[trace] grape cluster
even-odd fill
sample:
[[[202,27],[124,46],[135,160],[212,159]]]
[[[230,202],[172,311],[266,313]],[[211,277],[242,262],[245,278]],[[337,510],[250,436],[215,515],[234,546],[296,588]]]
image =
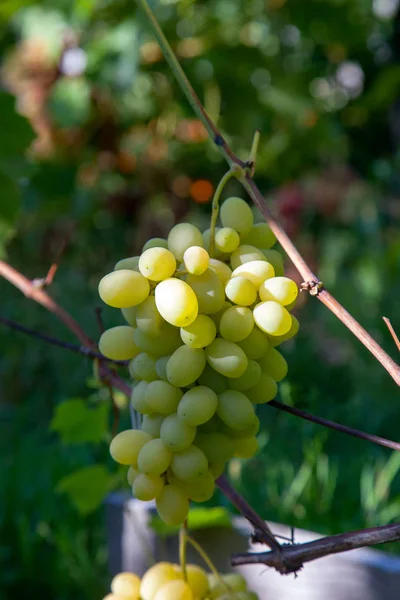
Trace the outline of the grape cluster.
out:
[[[166,562],[159,562],[148,569],[141,579],[136,575],[128,572],[120,573],[114,577],[111,583],[111,592],[102,600],[257,600],[259,596],[247,589],[247,582],[241,574],[233,573],[224,575],[210,574],[198,566],[193,564],[186,565],[186,580],[184,577],[181,567],[177,564]]]
[[[129,360],[129,371],[136,384],[131,397],[132,408],[142,417],[140,429],[121,432],[112,440],[110,451],[116,462],[130,466],[127,476],[135,497],[145,501],[154,499],[161,518],[169,524],[180,524],[187,517],[190,499],[200,503],[211,498],[217,477],[223,472],[225,463],[232,457],[248,458],[256,454],[259,423],[255,410],[256,405],[271,401],[277,393],[277,383],[287,374],[287,363],[275,347],[297,333],[298,321],[289,312],[296,300],[298,289],[294,281],[283,276],[283,258],[271,247],[277,240],[267,223],[253,224],[253,212],[243,199],[231,197],[222,204],[220,215],[222,226],[215,229],[215,236],[207,229],[203,234],[191,223],[181,223],[172,228],[167,239],[156,238],[145,243],[141,256],[123,259],[116,264],[115,269],[100,281],[99,293],[104,302],[120,309],[128,325],[114,327],[104,332],[99,343],[100,350],[107,358]]]

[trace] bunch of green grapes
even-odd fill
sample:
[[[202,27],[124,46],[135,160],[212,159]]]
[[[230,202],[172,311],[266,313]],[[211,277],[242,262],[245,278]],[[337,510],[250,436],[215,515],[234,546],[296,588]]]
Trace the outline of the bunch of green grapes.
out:
[[[155,499],[160,517],[169,524],[181,524],[187,516],[190,500],[201,502],[210,499],[214,491],[215,479],[222,474],[226,463],[231,457],[249,458],[258,451],[256,435],[260,426],[255,407],[276,397],[278,383],[287,375],[287,362],[275,347],[298,332],[298,321],[290,313],[299,292],[295,282],[283,275],[283,258],[271,247],[277,239],[266,223],[254,224],[252,211],[244,200],[232,196],[221,205],[221,227],[217,228],[211,244],[215,257],[204,248],[210,246],[210,231],[201,232],[189,222],[172,227],[167,239],[154,238],[146,243],[140,256],[123,259],[116,264],[115,269],[100,281],[99,292],[104,302],[121,310],[127,324],[109,329],[100,338],[99,349],[107,358],[129,360],[129,371],[135,383],[131,399],[132,406],[141,421],[140,429],[123,431],[112,440],[110,451],[115,461],[129,466],[128,479],[136,498],[146,501]]]
[[[159,562],[148,569],[141,579],[136,575],[128,572],[118,573],[111,582],[111,592],[102,600],[258,600],[257,594],[248,590],[246,580],[240,574],[234,573],[224,575],[210,574],[195,564],[188,564],[185,569],[186,578],[181,568],[178,564],[166,562]]]

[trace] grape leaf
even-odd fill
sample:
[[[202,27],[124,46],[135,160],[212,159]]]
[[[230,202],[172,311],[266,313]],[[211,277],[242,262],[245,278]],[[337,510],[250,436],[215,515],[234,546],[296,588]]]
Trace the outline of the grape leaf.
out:
[[[109,407],[107,403],[102,403],[93,408],[88,406],[86,402],[82,399],[70,399],[58,405],[50,425],[51,430],[57,432],[60,436],[63,443],[68,444],[73,444],[89,442],[92,443],[97,443],[103,440],[104,434],[107,429]]]
[[[108,493],[118,484],[119,478],[111,473],[102,465],[91,465],[77,470],[62,478],[59,482],[56,488],[57,493],[63,493],[67,494],[70,500],[77,510],[83,515],[89,514],[97,509],[101,504]]]

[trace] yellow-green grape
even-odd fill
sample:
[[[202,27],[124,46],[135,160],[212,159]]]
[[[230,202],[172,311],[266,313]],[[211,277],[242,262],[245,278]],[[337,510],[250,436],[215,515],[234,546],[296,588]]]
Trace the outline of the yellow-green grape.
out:
[[[233,455],[235,448],[233,440],[221,432],[209,432],[211,433],[198,434],[195,439],[195,443],[204,453],[210,463],[225,462],[229,460]]]
[[[241,236],[241,240],[243,244],[249,244],[262,249],[268,249],[272,247],[276,242],[276,237],[267,223],[262,223],[254,224],[250,230],[245,236]]]
[[[206,357],[203,349],[195,348],[191,348],[185,345],[182,345],[173,353],[167,363],[166,369],[168,381],[173,385],[177,387],[187,387],[196,381],[201,374],[206,364]]]
[[[183,489],[178,486],[173,484],[170,484],[165,486],[156,500],[156,508],[162,520],[170,525],[181,525],[187,517],[189,510],[189,500]]]
[[[177,260],[182,261],[185,252],[189,247],[196,246],[203,247],[203,238],[201,233],[197,227],[189,223],[182,223],[174,226],[170,231],[168,237],[168,248],[175,256]]]
[[[197,380],[200,386],[205,386],[212,389],[217,395],[226,389],[227,389],[227,379],[222,375],[213,369],[210,365],[206,364],[205,368],[200,376]]]
[[[142,352],[135,357],[129,364],[129,370],[131,375],[133,379],[142,380],[150,382],[158,379],[156,368],[156,358],[144,352]]]
[[[168,381],[167,377],[166,368],[167,363],[171,355],[167,355],[160,358],[156,361],[156,371],[159,378],[164,381]]]
[[[219,418],[215,413],[214,415],[209,421],[197,427],[197,434],[215,432],[215,431],[219,431],[223,425]]]
[[[154,438],[159,437],[160,433],[161,426],[166,415],[158,414],[144,414],[141,425],[140,429],[148,434]]]
[[[185,393],[181,399],[178,406],[177,411],[178,416],[187,424],[193,426],[204,424],[212,418],[216,411],[218,403],[218,398],[215,392],[211,389],[203,385],[199,385],[192,388]]]
[[[234,456],[238,458],[247,459],[251,458],[258,452],[259,446],[258,442],[256,437],[252,436],[253,437],[241,438],[236,439],[236,446]]]
[[[136,323],[137,327],[150,336],[158,336],[161,332],[164,321],[157,309],[154,296],[149,295],[142,303],[136,307]]]
[[[285,359],[275,348],[271,347],[268,351],[259,361],[260,366],[263,372],[269,375],[277,382],[279,382],[286,377],[288,370],[288,365]]]
[[[225,593],[216,597],[215,596],[215,600],[230,600],[234,597],[235,600],[259,600],[259,596],[254,592],[247,590],[245,591],[235,591],[234,593],[230,592],[229,593]]]
[[[223,461],[216,461],[218,462],[209,463],[209,469],[215,479],[216,479],[221,475],[224,473],[225,467],[225,462]],[[195,500],[194,497],[193,500]]]
[[[254,419],[250,425],[244,429],[240,430],[236,430],[231,428],[224,424],[221,428],[221,432],[229,438],[235,440],[241,438],[246,438],[255,436],[259,432],[260,426],[260,421],[256,415],[254,415]]]
[[[206,474],[208,470],[208,461],[204,453],[197,447],[192,445],[182,451],[173,454],[171,465],[172,472],[180,479],[186,481],[192,481]]]
[[[256,301],[257,295],[257,289],[253,283],[248,279],[242,276],[237,276],[230,279],[226,285],[225,290],[226,296],[234,303],[243,306],[250,306]]]
[[[126,572],[121,572],[115,576],[112,580],[111,585],[111,589],[112,593],[120,597],[125,598],[129,598],[129,600],[139,600],[140,596],[140,578],[136,575],[132,573]]]
[[[168,244],[166,239],[164,238],[156,237],[154,238],[150,238],[144,245],[142,249],[142,253],[151,248],[168,248]]]
[[[199,314],[193,322],[189,326],[180,329],[180,335],[183,342],[188,346],[192,348],[202,348],[210,344],[214,339],[216,335],[216,326],[213,320],[209,317],[207,315]]]
[[[176,269],[176,260],[174,254],[169,250],[165,248],[156,248],[150,248],[143,252],[139,260],[139,270],[146,278],[157,282],[165,280],[172,277]]]
[[[265,333],[261,331],[255,327],[249,335],[248,337],[237,343],[245,353],[249,359],[257,360],[265,354],[268,349],[269,345],[269,341]]]
[[[215,243],[216,247],[220,252],[225,253],[230,253],[237,249],[240,244],[240,237],[237,231],[230,227],[223,227],[216,232],[215,239]]]
[[[298,333],[299,329],[299,323],[297,318],[293,315],[291,315],[292,319],[292,324],[290,329],[288,333],[282,336],[271,336],[269,339],[271,346],[276,346],[290,339],[296,335]]]
[[[254,260],[243,264],[236,268],[232,273],[232,277],[242,276],[250,280],[254,284],[257,289],[259,289],[260,285],[266,280],[274,277],[275,273],[273,266],[269,263],[265,261],[261,260]]]
[[[210,258],[208,252],[203,247],[197,246],[193,246],[188,248],[184,253],[183,258],[183,262],[186,269],[189,273],[196,275],[200,275],[206,271],[209,265]]]
[[[266,259],[274,268],[275,276],[284,276],[284,260],[282,255],[277,250],[271,249],[260,250]]]
[[[224,289],[220,280],[213,270],[207,269],[202,275],[193,275],[189,274],[186,279],[186,283],[191,287],[197,297],[198,305],[198,312],[205,314],[212,314],[218,312],[223,306],[225,299]]]
[[[184,393],[177,387],[163,380],[153,380],[147,387],[145,393],[145,399],[147,406],[149,406],[152,412],[159,413],[164,415],[176,412],[179,403]]]
[[[136,318],[137,305],[133,307],[123,308],[122,307],[121,312],[124,318],[128,324],[135,328],[137,327]]]
[[[289,278],[285,277],[274,277],[267,280],[262,283],[259,290],[260,297],[262,301],[267,301],[272,300],[277,302],[284,306],[292,305],[296,300],[298,295],[298,288],[295,282]]]
[[[247,338],[253,329],[254,325],[253,313],[250,309],[244,306],[231,306],[222,316],[219,329],[220,329],[221,336],[227,340],[234,342],[238,342]]]
[[[160,494],[164,486],[164,482],[163,478],[158,475],[148,475],[141,472],[135,479],[132,485],[132,492],[135,498],[142,501],[148,501],[156,499]]]
[[[216,338],[210,345],[206,347],[205,352],[209,365],[215,370],[226,377],[240,377],[245,371],[248,364],[248,360],[244,352],[237,344],[221,338]]]
[[[248,361],[248,366],[246,370],[242,376],[238,378],[228,380],[228,388],[235,389],[241,391],[245,391],[253,387],[257,384],[261,377],[261,367],[259,363],[254,360],[250,359]]]
[[[213,496],[215,489],[215,478],[212,472],[209,470],[202,476],[192,481],[184,481],[177,478],[173,481],[182,488],[190,499],[196,502],[204,502],[208,500]]]
[[[105,356],[113,360],[129,360],[136,356],[140,351],[135,344],[133,335],[134,329],[129,326],[117,326],[104,331],[99,340],[99,351]]]
[[[111,442],[110,447],[110,453],[113,459],[120,464],[136,466],[138,454],[145,443],[153,439],[147,433],[137,430],[126,430],[116,435]]]
[[[139,329],[135,329],[134,334],[134,340],[136,344],[141,350],[158,358],[169,355],[182,344],[178,329],[169,324],[164,322],[162,328],[161,333],[157,336],[150,336],[141,330]]]
[[[99,284],[99,294],[102,300],[110,306],[117,308],[126,308],[137,305],[144,301],[149,294],[150,288],[148,280],[140,273],[132,270],[123,269],[109,273],[102,278]]]
[[[153,600],[193,600],[193,595],[188,584],[182,580],[174,580],[176,581],[171,581],[163,585],[157,592]]]
[[[267,262],[267,258],[266,258],[261,250],[251,245],[243,244],[238,247],[231,255],[231,266],[234,271],[237,267],[248,262],[261,260]],[[272,262],[268,260],[272,264]]]
[[[177,327],[185,327],[189,325],[196,319],[199,309],[197,297],[191,286],[180,280],[175,278],[171,278],[163,281],[158,284],[155,290],[155,299],[157,308],[163,318],[169,323]]]
[[[290,330],[292,322],[292,318],[289,312],[280,304],[274,301],[265,301],[267,302],[262,302],[255,307],[253,311],[253,316],[258,327],[266,333],[272,336],[276,335],[278,336],[286,334]]]
[[[246,391],[246,394],[250,400],[254,404],[263,404],[268,402],[275,398],[277,393],[278,389],[277,383],[270,376],[265,373],[262,373],[259,382],[254,386]]]
[[[220,211],[220,218],[224,227],[230,227],[236,230],[241,235],[245,235],[252,229],[254,218],[253,213],[250,207],[243,199],[236,197],[230,197],[222,203]]]
[[[247,428],[254,420],[254,408],[248,397],[243,393],[239,391],[230,389],[225,391],[219,395],[217,413],[221,420],[227,425],[233,429],[238,430]]]
[[[241,591],[247,591],[247,583],[245,578],[241,574],[237,573],[231,573],[223,575],[223,579],[225,583],[227,583],[231,590],[240,592]]]
[[[164,444],[173,451],[176,452],[183,450],[191,445],[196,435],[196,427],[190,426],[185,423],[179,418],[177,414],[167,415],[162,424],[160,431],[160,437]]]
[[[164,445],[161,439],[153,439],[146,443],[141,449],[138,456],[137,463],[139,470],[146,475],[160,475],[166,471],[170,465],[172,460],[172,453],[171,449]]]
[[[212,319],[216,326],[217,330],[219,329],[221,319],[223,315],[229,308],[233,306],[231,302],[227,301],[224,301],[224,303],[222,307],[217,313],[210,315],[211,320]]]
[[[214,271],[220,280],[224,287],[231,276],[232,271],[228,265],[220,260],[214,258],[210,258],[209,263],[209,268]]]
[[[138,412],[142,414],[149,414],[153,412],[147,404],[145,398],[145,393],[148,385],[149,385],[147,381],[139,381],[134,387],[131,394],[131,404],[134,409]]]
[[[159,588],[169,581],[175,580],[177,577],[172,564],[167,562],[159,562],[148,569],[142,578],[140,588],[140,598],[143,600],[153,600]]]
[[[140,473],[139,471],[132,466],[130,466],[127,473],[127,480],[129,485],[132,486],[133,483],[135,479]]]
[[[208,579],[206,571],[200,567],[194,564],[186,564],[186,570],[187,584],[188,584],[192,592],[195,597],[200,599],[205,597],[208,590]]]
[[[134,257],[130,257],[122,259],[116,263],[114,267],[114,271],[119,270],[126,269],[133,270],[139,272],[139,268],[138,265],[140,256],[132,256]]]

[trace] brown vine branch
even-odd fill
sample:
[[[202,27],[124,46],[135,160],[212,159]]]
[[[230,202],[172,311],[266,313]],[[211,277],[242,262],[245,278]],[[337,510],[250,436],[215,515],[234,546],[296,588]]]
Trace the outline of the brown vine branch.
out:
[[[231,565],[236,566],[246,564],[261,564],[272,567],[282,574],[287,574],[295,572],[301,569],[304,563],[333,554],[349,551],[353,549],[396,541],[400,539],[400,523],[390,525],[355,531],[324,537],[314,541],[297,545],[287,545],[281,546],[280,551],[272,551],[261,553],[249,553],[233,555]]]
[[[383,317],[383,319],[390,332],[398,350],[400,351],[400,341],[392,325],[390,320],[386,317]]]

